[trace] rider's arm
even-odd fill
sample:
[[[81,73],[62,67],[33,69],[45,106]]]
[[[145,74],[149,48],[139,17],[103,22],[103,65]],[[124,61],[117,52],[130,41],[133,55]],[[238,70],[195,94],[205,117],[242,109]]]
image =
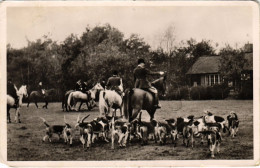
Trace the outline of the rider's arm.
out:
[[[150,70],[146,68],[147,69],[145,69],[147,74],[150,75],[161,75],[161,72],[156,72],[150,71]]]
[[[110,80],[110,78],[109,78],[106,84],[106,86],[110,86],[111,85]]]

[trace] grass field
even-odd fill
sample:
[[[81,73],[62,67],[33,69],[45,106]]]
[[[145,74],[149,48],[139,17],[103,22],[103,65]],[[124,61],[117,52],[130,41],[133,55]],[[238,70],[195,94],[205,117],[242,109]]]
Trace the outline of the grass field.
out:
[[[64,144],[62,140],[58,141],[58,136],[54,134],[52,143],[46,142],[42,142],[42,139],[45,134],[45,127],[43,123],[37,116],[45,117],[49,124],[63,124],[63,116],[66,115],[67,120],[74,128],[78,114],[82,117],[90,113],[89,121],[99,115],[97,106],[92,111],[70,112],[62,112],[61,107],[61,103],[49,103],[49,109],[37,109],[32,103],[29,108],[23,106],[21,110],[21,124],[12,123],[7,125],[7,156],[9,161],[43,161],[47,160],[52,161],[63,160],[67,161],[88,160],[200,160],[211,159],[208,148],[206,144],[201,145],[198,138],[196,140],[194,149],[183,147],[181,138],[178,141],[177,147],[173,147],[169,140],[165,146],[161,146],[152,141],[146,146],[141,146],[139,142],[128,143],[126,148],[120,148],[116,145],[114,150],[110,149],[111,143],[98,142],[88,149],[83,149],[79,137],[79,132],[75,131],[75,136],[72,148]],[[197,116],[201,116],[206,108],[211,111],[216,115],[226,117],[231,110],[235,111],[238,115],[240,121],[240,125],[238,135],[233,139],[224,135],[220,150],[220,154],[215,154],[215,159],[227,160],[242,159],[253,159],[253,101],[225,100],[219,101],[161,101],[162,109],[155,112],[155,119],[162,120],[172,117],[176,117],[181,116],[186,117],[191,114]],[[142,116],[145,120],[149,120],[148,114],[144,111]],[[11,113],[11,118],[14,122],[14,111],[12,108]]]

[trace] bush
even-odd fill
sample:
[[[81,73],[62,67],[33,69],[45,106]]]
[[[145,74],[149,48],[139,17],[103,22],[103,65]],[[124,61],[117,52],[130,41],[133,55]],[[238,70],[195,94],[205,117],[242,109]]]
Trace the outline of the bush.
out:
[[[189,99],[189,88],[186,86],[182,87],[181,87],[177,89],[172,87],[170,89],[169,87],[168,93],[166,99],[171,100],[176,100],[185,99]]]
[[[238,99],[253,99],[253,81],[244,81],[246,82],[242,83],[242,86],[240,91],[238,95]]]
[[[209,89],[206,87],[200,86],[196,86],[198,87],[192,87],[191,90],[190,95],[193,100],[201,100],[210,99]]]
[[[205,87],[201,86],[193,87],[191,89],[190,95],[193,100],[200,100],[217,99],[224,99],[228,96],[229,92],[229,88],[223,85],[214,85],[213,87],[209,86],[210,87]]]

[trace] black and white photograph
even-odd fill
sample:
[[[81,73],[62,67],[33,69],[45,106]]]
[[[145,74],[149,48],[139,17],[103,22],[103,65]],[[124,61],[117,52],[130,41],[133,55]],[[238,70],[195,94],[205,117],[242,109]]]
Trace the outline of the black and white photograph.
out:
[[[4,164],[11,166],[29,163],[38,164],[30,161],[60,161],[84,161],[80,164],[87,167],[90,160],[94,165],[113,166],[117,164],[126,166],[181,165],[197,166],[208,165],[256,165],[259,160],[259,22],[259,5],[254,1],[240,2],[166,2],[162,1],[144,2],[98,2],[24,2],[16,3],[8,2],[1,4],[1,21],[5,26],[0,25],[3,39],[1,57],[1,127],[1,140],[6,141],[1,143]],[[48,162],[39,162],[46,166]]]

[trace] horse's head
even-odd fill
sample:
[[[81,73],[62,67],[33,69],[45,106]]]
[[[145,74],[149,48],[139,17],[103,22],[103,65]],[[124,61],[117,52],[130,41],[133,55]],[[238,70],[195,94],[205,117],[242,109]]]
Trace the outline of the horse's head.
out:
[[[26,97],[28,97],[27,86],[26,85],[22,85],[18,91],[18,94],[22,95]]]
[[[98,83],[90,90],[91,96],[91,98],[95,100],[97,97],[98,94],[99,96],[99,92],[103,90],[104,90],[104,89],[100,83]]]
[[[166,95],[167,87],[166,81],[167,77],[167,73],[165,72],[164,71],[164,75],[160,77],[161,78],[155,80],[151,83],[152,85],[153,86],[161,92],[164,97]]]
[[[91,89],[99,91],[104,90],[104,89],[100,83],[98,83]]]

